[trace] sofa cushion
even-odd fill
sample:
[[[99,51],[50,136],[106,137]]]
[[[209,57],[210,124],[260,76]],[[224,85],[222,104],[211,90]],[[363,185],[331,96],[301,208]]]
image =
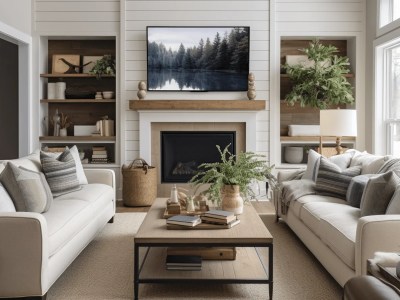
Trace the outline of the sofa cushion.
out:
[[[0,181],[3,185],[12,199],[16,209],[16,211],[27,212],[34,212],[41,213],[48,210],[53,200],[52,194],[44,176],[42,172],[37,172],[20,167],[15,166],[12,162],[8,162],[4,170],[0,175]]]
[[[337,165],[331,162],[327,158],[321,157],[320,164],[315,189],[317,193],[331,195],[344,199],[346,198],[346,192],[352,178],[360,174],[361,166],[355,166],[342,171]]]
[[[321,218],[329,214],[334,213],[342,210],[340,209],[345,209],[350,206],[345,204],[329,202],[308,202],[303,205],[300,211],[300,220],[315,234],[320,237],[324,234],[321,230],[320,223]]]
[[[321,220],[319,224],[321,232],[324,232],[321,236],[322,241],[345,263],[354,270],[355,268],[355,245],[357,226],[360,215],[360,209],[345,205],[340,205],[342,206],[335,209],[331,208],[334,212],[321,216]]]
[[[389,158],[389,156],[380,156],[368,153],[369,152],[363,151],[365,152],[360,152],[355,154],[352,159],[350,165],[350,167],[357,166],[355,165],[359,165],[362,167],[361,172],[362,175],[367,174],[373,174],[378,173],[379,170]]]
[[[385,214],[389,203],[393,196],[395,190],[397,186],[400,182],[400,178],[392,171],[387,173],[371,178],[368,182],[361,200],[361,216]]]
[[[321,155],[315,151],[311,149],[308,153],[307,167],[302,179],[306,179],[316,181],[317,174],[318,172]]]
[[[386,211],[386,214],[400,214],[400,186],[397,186],[395,191],[390,201]]]
[[[0,173],[2,172],[5,167],[7,162],[11,161],[14,165],[18,167],[20,166],[33,171],[37,172],[41,172],[42,171],[41,166],[39,155],[39,151],[36,151],[31,154],[25,157],[17,159],[0,161]]]
[[[92,221],[94,217],[100,214],[111,200],[111,199],[115,200],[114,191],[110,186],[103,184],[90,184],[82,186],[81,190],[62,195],[54,199],[53,207],[48,212],[43,214],[48,224],[49,244],[49,257],[55,254],[77,234],[83,228]]]
[[[11,198],[2,184],[0,182],[0,212],[16,212],[16,211],[15,207]]]
[[[377,173],[386,173],[390,171],[394,171],[400,178],[400,158],[392,158],[385,162],[385,164],[379,169]]]
[[[43,152],[40,153],[40,157],[42,165],[43,171],[49,184],[51,190],[54,196],[58,196],[75,190],[80,189],[79,182],[77,178],[75,161],[72,155],[67,148],[59,157],[55,158]]]
[[[296,200],[291,202],[289,208],[299,219],[301,214],[301,210],[304,204],[312,202],[334,203],[346,204],[346,201],[343,200],[335,197],[320,195],[306,195]]]
[[[84,171],[81,160],[79,156],[79,152],[77,147],[75,144],[74,146],[70,148],[70,152],[74,159],[76,167],[76,171],[78,180],[80,185],[84,184],[88,184],[88,182],[85,174]]]

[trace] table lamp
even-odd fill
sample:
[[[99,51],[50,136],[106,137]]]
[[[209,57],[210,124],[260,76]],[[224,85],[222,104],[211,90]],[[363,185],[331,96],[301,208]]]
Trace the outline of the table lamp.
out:
[[[324,110],[320,110],[320,136],[332,136],[336,137],[336,148],[337,154],[342,154],[341,140],[342,136],[353,137],[357,136],[357,119],[356,110],[352,109],[328,109]]]

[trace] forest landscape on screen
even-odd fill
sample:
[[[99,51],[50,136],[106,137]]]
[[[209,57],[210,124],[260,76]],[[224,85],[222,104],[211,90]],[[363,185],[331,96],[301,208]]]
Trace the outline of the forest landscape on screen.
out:
[[[147,31],[147,79],[149,91],[247,91],[248,87],[250,27],[164,27],[148,26]]]

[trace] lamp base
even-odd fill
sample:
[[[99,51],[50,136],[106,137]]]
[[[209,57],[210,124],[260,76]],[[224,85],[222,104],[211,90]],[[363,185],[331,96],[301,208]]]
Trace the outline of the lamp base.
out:
[[[336,155],[342,154],[343,152],[343,148],[341,146],[341,137],[337,137],[336,140],[336,151],[337,151]]]

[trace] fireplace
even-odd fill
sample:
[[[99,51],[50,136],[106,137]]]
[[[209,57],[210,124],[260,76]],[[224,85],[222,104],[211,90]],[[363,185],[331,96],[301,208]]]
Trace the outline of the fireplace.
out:
[[[220,161],[220,155],[216,147],[217,144],[223,149],[230,144],[229,151],[234,154],[236,153],[236,131],[161,131],[161,183],[178,183],[187,182],[197,173],[197,168],[200,164]]]

